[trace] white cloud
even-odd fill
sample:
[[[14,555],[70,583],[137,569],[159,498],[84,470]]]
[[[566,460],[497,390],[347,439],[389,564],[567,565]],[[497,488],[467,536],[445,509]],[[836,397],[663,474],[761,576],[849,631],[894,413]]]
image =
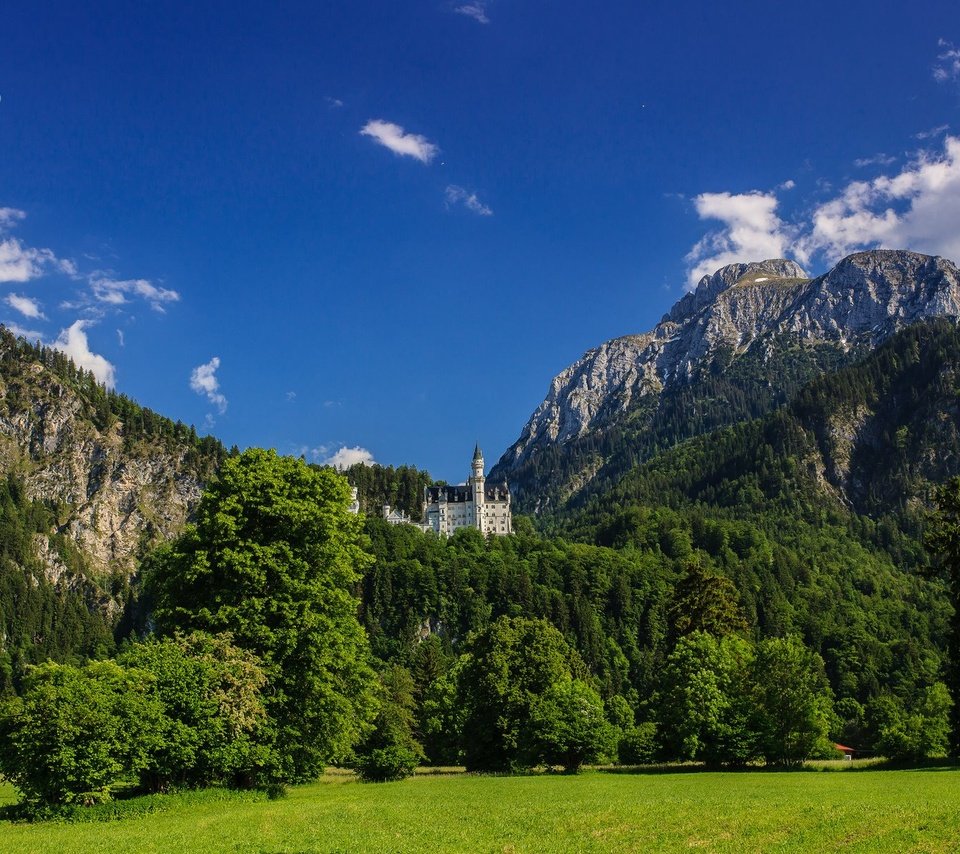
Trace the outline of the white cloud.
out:
[[[482,24],[487,24],[490,22],[487,13],[487,8],[488,4],[487,0],[474,0],[472,1],[455,7],[455,12],[472,18]]]
[[[960,260],[960,137],[946,136],[942,152],[920,152],[896,174],[880,176],[872,180],[852,182],[835,198],[814,209],[811,222],[795,248],[797,256],[802,262],[816,253],[822,253],[827,260],[834,261],[853,251],[865,248],[907,248]]]
[[[792,229],[780,219],[776,212],[778,201],[774,194],[753,191],[744,194],[718,193],[704,193],[695,197],[694,202],[698,215],[705,220],[718,220],[723,223],[723,228],[707,234],[693,247],[686,257],[688,268],[688,288],[692,289],[703,276],[711,274],[721,267],[732,263],[785,257]]]
[[[333,109],[338,109],[343,107],[344,103],[341,99],[335,98],[331,96],[325,96],[324,100],[325,100],[329,107]]]
[[[933,69],[933,76],[936,81],[941,82],[960,80],[960,49],[951,42],[941,38],[937,45],[943,49],[937,57],[937,61]]]
[[[73,261],[58,259],[50,249],[40,249],[25,246],[19,239],[8,237],[0,242],[0,283],[18,282],[23,283],[42,276],[48,266],[70,275],[77,271]],[[16,226],[27,215],[24,211],[4,206],[0,211],[0,234]]]
[[[0,208],[0,230],[5,230],[14,226],[26,217],[26,213],[22,210],[6,207]]]
[[[9,237],[0,242],[0,283],[7,283],[11,282],[22,283],[40,277],[44,272],[44,268],[49,265],[64,268],[50,249],[38,249],[26,247],[16,238]]]
[[[345,446],[338,449],[335,453],[323,460],[323,464],[331,466],[339,470],[343,470],[355,464],[360,463],[366,465],[370,465],[375,463],[372,453],[368,450],[358,446],[351,448]]]
[[[447,185],[445,192],[446,205],[449,207],[457,204],[461,204],[468,210],[476,214],[483,216],[490,216],[494,213],[491,208],[481,202],[476,195],[457,185]]]
[[[854,165],[859,168],[863,168],[874,165],[885,166],[891,165],[896,161],[896,157],[886,154],[881,152],[870,157],[864,158],[858,158],[854,160]],[[916,139],[924,138],[917,134]]]
[[[209,362],[196,367],[191,373],[190,382],[190,388],[197,393],[205,396],[211,403],[217,407],[220,414],[225,414],[229,402],[220,391],[219,382],[216,376],[216,372],[220,366],[220,358],[215,356]]]
[[[43,313],[39,302],[28,297],[11,293],[6,298],[5,302],[15,310],[27,318],[36,319],[46,319]]]
[[[103,273],[93,273],[89,278],[89,282],[94,299],[99,302],[111,305],[123,305],[129,303],[128,296],[141,297],[149,303],[152,309],[161,313],[165,311],[164,304],[179,301],[181,295],[176,291],[156,286],[147,280],[143,279],[117,280]]]
[[[852,252],[873,248],[903,248],[960,260],[960,137],[947,135],[940,150],[922,150],[897,171],[868,180],[852,181],[814,208],[802,221],[783,222],[777,214],[778,200],[775,193],[752,192],[747,194],[703,193],[694,199],[700,218],[721,220],[724,227],[702,238],[686,256],[690,288],[703,276],[727,264],[790,256],[807,266],[815,257],[831,264]]]
[[[407,132],[399,125],[381,120],[369,120],[360,131],[361,135],[369,136],[377,142],[400,156],[409,156],[428,164],[439,151],[438,146],[430,142],[422,135]]]
[[[61,351],[71,358],[77,366],[92,372],[98,381],[108,387],[113,388],[115,384],[115,367],[104,357],[94,353],[90,349],[85,329],[90,325],[90,321],[78,320],[62,331],[52,346]]]

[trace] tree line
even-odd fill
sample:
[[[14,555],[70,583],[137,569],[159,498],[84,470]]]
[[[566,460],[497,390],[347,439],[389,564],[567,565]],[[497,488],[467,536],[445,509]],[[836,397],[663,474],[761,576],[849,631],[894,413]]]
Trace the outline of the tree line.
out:
[[[785,766],[831,752],[856,699],[835,689],[823,657],[796,633],[758,633],[742,603],[738,586],[674,527],[657,527],[657,549],[603,547],[543,539],[522,519],[514,536],[485,539],[472,530],[444,538],[348,513],[348,483],[336,473],[266,451],[250,450],[229,459],[202,499],[195,522],[179,538],[155,550],[143,565],[153,631],[123,644],[114,658],[81,664],[40,664],[28,670],[22,692],[0,708],[0,770],[20,789],[26,814],[43,816],[108,798],[125,785],[151,791],[215,783],[280,791],[285,784],[314,778],[327,763],[348,764],[369,780],[399,779],[421,762],[464,763],[469,770],[506,771],[548,765],[575,772],[583,763],[691,760],[727,767],[759,761]],[[862,705],[859,722],[876,749],[901,758],[946,750],[950,697],[935,668],[926,687],[911,700],[883,689]],[[946,502],[940,522],[959,541]],[[733,531],[711,528],[713,538],[726,543]]]

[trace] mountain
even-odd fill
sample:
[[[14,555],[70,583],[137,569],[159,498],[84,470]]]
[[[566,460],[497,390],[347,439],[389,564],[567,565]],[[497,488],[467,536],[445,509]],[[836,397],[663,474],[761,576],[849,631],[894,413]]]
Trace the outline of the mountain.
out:
[[[812,380],[781,407],[760,419],[742,422],[681,443],[632,468],[610,491],[592,496],[567,524],[581,529],[579,537],[614,545],[608,536],[585,533],[602,517],[609,517],[630,506],[697,507],[703,512],[728,513],[742,520],[774,509],[816,523],[825,513],[847,517],[851,514],[874,520],[896,517],[897,524],[911,537],[919,534],[932,486],[960,472],[960,327],[949,318],[931,318],[901,330],[860,361]],[[907,570],[918,565],[913,558],[900,562]]]
[[[537,512],[579,502],[614,483],[633,466],[681,440],[730,424],[761,416],[784,403],[809,380],[868,353],[895,332],[924,318],[960,316],[960,272],[950,260],[904,251],[877,250],[850,255],[823,276],[810,279],[796,263],[782,259],[727,266],[702,279],[694,292],[683,297],[651,332],[614,339],[590,351],[553,379],[547,396],[489,476],[508,480],[522,509]]]
[[[53,349],[34,346],[0,328],[0,514],[0,687],[2,691],[4,657],[28,661],[102,651],[129,600],[128,590],[140,559],[151,546],[180,532],[198,502],[204,483],[214,474],[225,453],[217,439],[198,437],[193,428],[163,417],[100,385],[90,373],[76,367],[65,355]],[[100,621],[94,631],[90,619]]]

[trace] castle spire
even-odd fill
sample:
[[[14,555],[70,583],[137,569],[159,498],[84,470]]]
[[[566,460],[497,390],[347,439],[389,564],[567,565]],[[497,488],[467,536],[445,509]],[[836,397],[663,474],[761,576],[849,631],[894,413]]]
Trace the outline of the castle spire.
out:
[[[483,458],[482,452],[479,447],[478,442],[475,446],[475,450],[473,456],[474,461],[482,460]]]

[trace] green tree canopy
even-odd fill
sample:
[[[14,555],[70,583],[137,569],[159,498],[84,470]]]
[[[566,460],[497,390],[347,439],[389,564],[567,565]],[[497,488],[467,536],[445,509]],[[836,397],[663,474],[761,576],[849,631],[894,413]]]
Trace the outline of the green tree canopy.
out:
[[[795,765],[812,756],[829,751],[828,731],[833,717],[832,696],[824,671],[824,663],[819,655],[805,646],[795,637],[766,639],[758,645],[753,667],[760,746],[767,763],[782,765]]]
[[[501,771],[538,764],[543,759],[533,720],[534,711],[544,696],[576,678],[588,679],[585,666],[557,629],[542,620],[502,617],[469,640],[467,657],[458,676],[458,701],[463,710],[462,743],[465,764],[469,770]]]
[[[549,765],[561,765],[567,773],[576,773],[584,763],[602,761],[615,753],[617,731],[606,719],[603,704],[597,692],[587,683],[578,679],[563,679],[550,687],[531,709],[531,722],[533,749],[537,760]]]
[[[301,461],[258,449],[250,449],[224,462],[219,479],[205,491],[198,508],[196,522],[178,540],[154,553],[147,565],[147,581],[154,603],[153,616],[158,633],[202,631],[212,633],[230,632],[237,645],[254,653],[262,662],[271,685],[267,711],[275,725],[281,777],[290,781],[315,777],[327,762],[344,758],[365,730],[375,707],[367,638],[356,619],[357,603],[352,592],[369,560],[360,545],[360,520],[348,512],[349,488],[345,480],[330,469],[313,469]]]
[[[930,686],[909,705],[895,695],[885,694],[875,697],[868,707],[867,717],[875,749],[892,759],[915,760],[946,753],[949,741],[949,713],[952,703],[945,685],[938,682]]]
[[[668,618],[674,637],[682,637],[696,631],[702,631],[718,637],[746,632],[748,625],[739,603],[739,598],[735,585],[725,576],[706,571],[699,559],[689,559],[687,563],[684,575],[677,584],[668,614]]]
[[[750,669],[754,651],[748,642],[735,636],[720,638],[699,630],[681,638],[666,662],[661,682],[659,717],[664,754],[671,759],[698,760],[713,764],[743,764],[756,756],[756,736],[751,723],[752,711],[750,681]]]
[[[936,493],[937,509],[927,530],[927,544],[933,552],[948,586],[950,602],[953,608],[947,645],[948,649],[945,680],[951,699],[949,751],[951,756],[960,756],[960,477],[954,477],[941,486]]]

